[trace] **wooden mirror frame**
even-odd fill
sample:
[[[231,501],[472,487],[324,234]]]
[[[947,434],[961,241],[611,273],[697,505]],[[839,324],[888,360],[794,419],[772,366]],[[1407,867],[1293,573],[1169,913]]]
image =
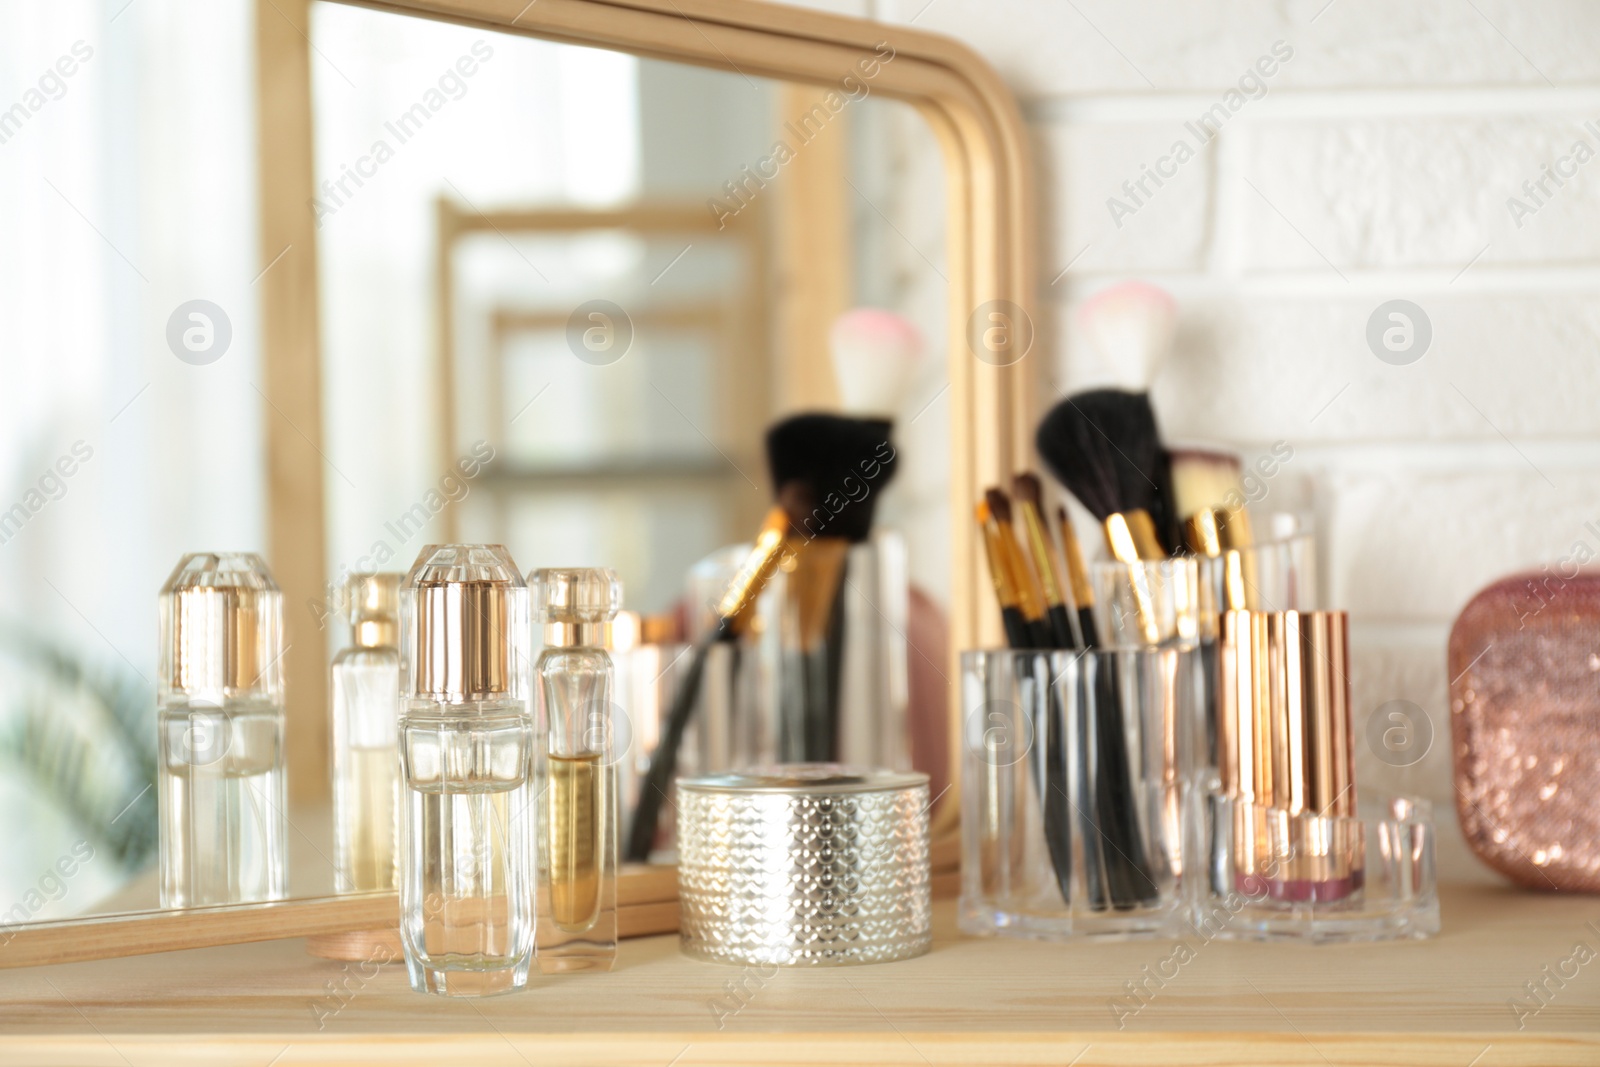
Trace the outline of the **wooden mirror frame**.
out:
[[[960,782],[959,651],[1001,645],[998,615],[988,605],[971,508],[985,486],[1004,481],[1031,456],[1031,399],[1043,378],[1033,358],[1035,266],[1031,240],[1033,189],[1024,125],[1015,100],[995,71],[972,50],[952,39],[904,27],[750,0],[332,0],[395,13],[803,84],[835,86],[882,43],[894,52],[870,80],[871,90],[914,105],[933,129],[943,149],[946,188],[952,552],[949,661],[951,782]],[[305,609],[325,600],[326,554],[316,227],[309,205],[315,195],[308,14],[311,0],[257,0],[258,54],[277,57],[257,70],[262,274],[260,279],[270,560],[287,600],[290,677],[321,680],[327,668],[327,635]],[[394,911],[393,897],[366,895],[215,909],[100,917],[14,927],[0,953],[1,968],[371,929]],[[311,801],[326,795],[326,686],[301,683],[293,688],[287,728],[291,797]],[[982,355],[972,322],[995,301],[1015,318],[1003,348]],[[954,825],[956,789],[948,791],[936,822],[947,830]]]

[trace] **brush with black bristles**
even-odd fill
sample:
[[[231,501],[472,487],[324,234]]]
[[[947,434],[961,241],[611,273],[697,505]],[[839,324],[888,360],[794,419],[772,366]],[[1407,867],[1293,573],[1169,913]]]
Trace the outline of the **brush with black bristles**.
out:
[[[891,422],[886,419],[812,413],[790,416],[771,427],[766,438],[767,457],[775,495],[795,521],[790,537],[805,548],[785,578],[796,615],[796,643],[785,651],[790,675],[780,691],[784,705],[781,760],[814,762],[836,760],[838,753],[842,642],[837,615],[849,548],[871,536],[878,499],[895,474],[897,456],[890,440]]]
[[[1084,301],[1077,313],[1078,327],[1117,388],[1094,389],[1068,398],[1077,411],[1072,437],[1074,450],[1101,457],[1093,464],[1097,485],[1083,485],[1089,496],[1073,493],[1104,522],[1104,515],[1090,500],[1111,497],[1121,502],[1106,511],[1146,510],[1166,553],[1178,552],[1183,542],[1182,516],[1175,506],[1170,461],[1160,439],[1149,395],[1152,384],[1169,356],[1176,328],[1176,302],[1164,289],[1140,281],[1126,281],[1106,287]]]
[[[1054,475],[1102,525],[1109,553],[1128,568],[1139,635],[1149,644],[1159,640],[1149,586],[1140,564],[1165,558],[1182,545],[1182,530],[1173,501],[1170,459],[1162,443],[1147,391],[1096,389],[1069,397],[1047,413],[1036,434],[1036,448]],[[1125,742],[1124,715],[1115,671],[1103,662],[1095,664],[1095,822],[1103,849],[1105,889],[1113,908],[1131,908],[1154,899],[1156,888],[1145,851]],[[1124,363],[1144,366],[1146,388],[1151,368],[1171,342],[1173,312],[1171,298],[1155,288],[1133,283],[1108,290],[1085,304],[1083,326],[1102,353]]]
[[[1075,398],[1061,402],[1038,428],[1037,448],[1048,467],[1086,508],[1102,522],[1112,556],[1130,566],[1138,625],[1147,638],[1155,624],[1138,568],[1139,562],[1166,556],[1147,508],[1158,503],[1160,494],[1149,469],[1141,468],[1134,457],[1150,462],[1163,453],[1152,421],[1137,417],[1137,405],[1076,405]],[[1134,908],[1154,899],[1156,888],[1146,856],[1125,742],[1124,715],[1115,672],[1106,661],[1095,663],[1094,755],[1097,770],[1092,801],[1104,895],[1115,909]],[[1119,422],[1104,418],[1107,411],[1136,414]],[[1089,423],[1089,414],[1099,414],[1108,426]],[[1103,447],[1083,447],[1082,441],[1109,442]]]
[[[1057,404],[1042,420],[1036,436],[1036,445],[1047,466],[1069,491],[1107,529],[1108,547],[1117,552],[1111,531],[1119,523],[1132,531],[1142,558],[1164,558],[1182,543],[1171,540],[1173,523],[1170,469],[1147,394],[1101,389],[1077,394]]]

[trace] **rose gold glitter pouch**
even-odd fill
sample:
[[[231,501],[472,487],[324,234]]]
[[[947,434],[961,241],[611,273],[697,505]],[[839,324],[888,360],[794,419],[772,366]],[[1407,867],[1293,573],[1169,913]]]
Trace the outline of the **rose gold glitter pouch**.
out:
[[[1600,893],[1600,574],[1581,574],[1566,580],[1547,571],[1506,577],[1478,593],[1463,610],[1451,630],[1448,653],[1456,802],[1464,837],[1480,859],[1524,887]]]

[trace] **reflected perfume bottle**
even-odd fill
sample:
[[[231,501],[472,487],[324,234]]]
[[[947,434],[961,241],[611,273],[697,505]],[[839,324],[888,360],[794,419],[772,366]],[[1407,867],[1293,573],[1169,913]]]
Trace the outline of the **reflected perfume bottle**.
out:
[[[159,758],[158,774],[160,902],[165,909],[268,901],[285,898],[287,878],[284,752],[283,597],[261,557],[248,553],[194,553],[183,558],[161,591],[158,702]]]
[[[600,569],[545,569],[529,575],[538,619],[544,625],[545,648],[536,664],[542,768],[547,787],[544,810],[539,826],[540,913],[538,959],[542,973],[611,969],[617,950],[616,883],[619,849],[616,733],[621,723],[612,703],[613,665],[606,648],[608,624],[621,608],[622,586],[613,571]]]
[[[426,546],[408,575],[401,597],[402,715],[400,724],[403,840],[400,889],[400,931],[413,989],[450,996],[487,996],[525,988],[534,950],[535,773],[534,725],[529,703],[529,620],[527,587],[505,548],[497,545]]]
[[[398,643],[400,574],[352,574],[345,589],[354,644],[337,655],[331,669],[331,716],[336,885],[339,892],[392,892],[396,889],[399,775],[398,735],[400,679]]]

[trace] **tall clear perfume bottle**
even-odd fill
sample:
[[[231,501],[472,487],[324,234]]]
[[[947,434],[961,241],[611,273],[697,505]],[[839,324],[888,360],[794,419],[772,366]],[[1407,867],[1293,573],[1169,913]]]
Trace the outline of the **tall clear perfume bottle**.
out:
[[[402,714],[400,723],[402,791],[401,936],[413,989],[450,996],[485,996],[525,988],[534,952],[536,818],[534,723],[529,702],[529,608],[527,587],[506,549],[498,545],[436,545],[426,547],[409,573],[401,596]]]
[[[540,911],[538,960],[542,973],[611,969],[617,948],[616,883],[619,849],[616,733],[619,725],[612,709],[613,665],[606,648],[607,625],[621,608],[622,586],[613,571],[601,569],[544,569],[529,575],[538,619],[544,626],[545,647],[537,663],[542,772],[546,786],[544,812],[539,824]]]
[[[160,901],[164,909],[268,901],[287,896],[287,831],[284,758],[283,597],[261,557],[250,553],[193,553],[182,559],[160,592],[160,654],[158,692],[159,769],[158,774]]]
[[[352,574],[345,590],[354,645],[335,656],[331,671],[332,755],[336,885],[339,892],[393,892],[397,885],[397,861],[399,770],[398,737],[400,678],[398,642],[400,573]]]

